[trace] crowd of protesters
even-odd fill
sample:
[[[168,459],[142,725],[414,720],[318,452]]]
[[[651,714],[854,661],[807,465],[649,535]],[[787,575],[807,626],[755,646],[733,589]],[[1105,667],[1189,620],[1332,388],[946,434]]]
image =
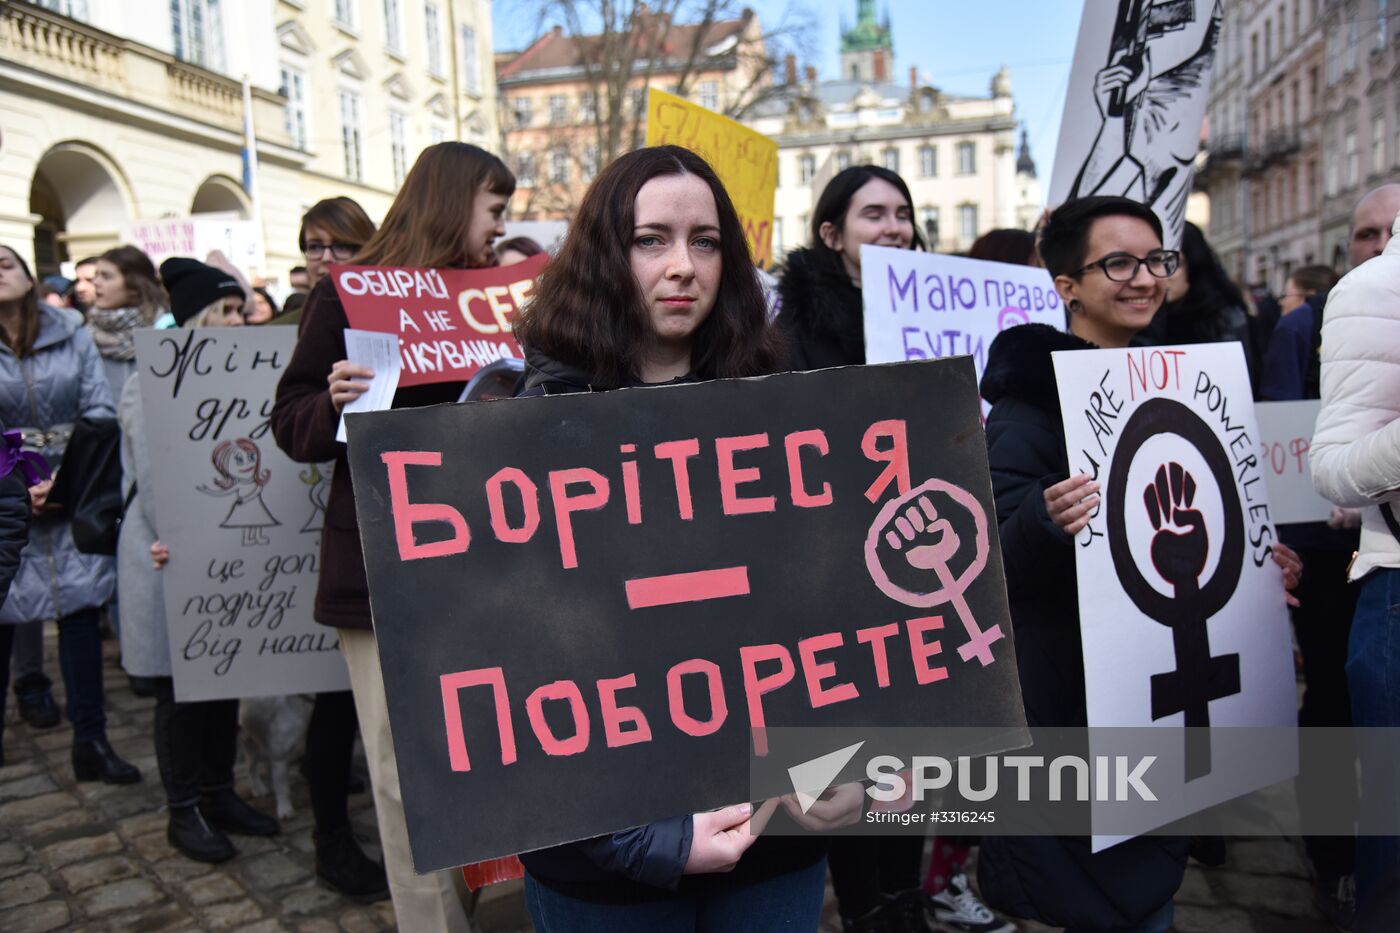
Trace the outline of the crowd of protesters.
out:
[[[161,579],[171,553],[159,536],[133,333],[143,327],[297,326],[296,348],[278,386],[270,424],[278,445],[296,462],[333,464],[313,616],[337,630],[352,689],[315,696],[303,758],[312,805],[317,876],[347,896],[366,901],[390,897],[401,930],[469,930],[454,873],[416,874],[412,865],[344,444],[335,440],[341,409],[367,390],[372,373],[346,359],[347,314],[327,273],[330,262],[425,268],[476,268],[522,261],[542,251],[529,239],[501,239],[515,180],[501,159],[466,143],[441,143],[420,155],[379,226],[349,197],[324,199],[304,214],[285,301],[215,256],[170,258],[157,269],[138,248],[122,245],[39,282],[16,250],[0,245],[0,421],[7,432],[0,496],[0,713],[12,680],[19,716],[36,729],[71,721],[76,780],[134,783],[143,776],[115,752],[105,734],[101,632],[108,620],[119,634],[122,666],[141,695],[155,698],[152,731],[173,846],[190,859],[217,863],[238,854],[230,835],[275,835],[280,823],[235,792],[239,700],[184,702],[175,696]],[[969,257],[1046,267],[1067,309],[1065,329],[1026,324],[1000,334],[989,350],[980,393],[991,406],[986,435],[1022,693],[1030,725],[1086,725],[1073,539],[1098,505],[1099,484],[1068,469],[1051,352],[1078,349],[1238,341],[1259,400],[1323,400],[1312,456],[1317,486],[1337,506],[1329,522],[1286,527],[1275,555],[1288,589],[1306,690],[1297,721],[1304,726],[1400,726],[1400,639],[1390,609],[1400,598],[1400,527],[1386,500],[1400,484],[1400,247],[1388,245],[1400,211],[1400,185],[1384,185],[1360,201],[1352,218],[1348,275],[1317,265],[1293,270],[1271,309],[1233,283],[1199,229],[1188,223],[1180,249],[1167,249],[1157,215],[1127,198],[1081,198],[1049,211],[1037,232],[993,230],[971,246]],[[856,933],[939,930],[1008,933],[1016,916],[1076,930],[1167,931],[1189,854],[1214,865],[1225,858],[1220,841],[1141,836],[1096,854],[1082,837],[827,836],[858,818],[865,798],[860,789],[838,791],[805,811],[788,797],[673,818],[524,856],[526,904],[539,931],[816,929],[829,872],[844,929]],[[864,363],[861,246],[925,249],[906,182],[884,167],[856,165],[833,176],[815,204],[807,244],[786,254],[772,301],[755,271],[735,208],[711,165],[686,149],[657,146],[622,155],[596,177],[514,331],[526,353],[520,396],[681,383]],[[47,501],[77,423],[114,418],[121,431],[124,515],[115,559],[76,548],[68,518]],[[1400,914],[1400,843],[1391,837],[1307,837],[1321,908],[1340,928],[1374,930]],[[1362,740],[1360,812],[1394,820],[1400,811],[1400,753],[1393,743]],[[356,737],[363,742],[384,862],[362,851],[347,817]],[[60,713],[43,666],[42,626],[54,620],[67,708]],[[398,389],[393,408],[455,402],[464,386],[450,383]],[[1351,786],[1351,761],[1304,761],[1299,781]],[[770,819],[803,827],[805,836],[759,836]],[[964,870],[976,848],[980,899]]]

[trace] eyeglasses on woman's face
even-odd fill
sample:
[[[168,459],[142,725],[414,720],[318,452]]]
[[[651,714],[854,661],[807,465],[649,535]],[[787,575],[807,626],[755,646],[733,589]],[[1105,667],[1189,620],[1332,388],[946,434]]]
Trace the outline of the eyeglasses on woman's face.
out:
[[[1125,252],[1114,252],[1086,265],[1073,274],[1078,276],[1098,267],[1110,281],[1124,283],[1132,281],[1136,277],[1140,267],[1146,264],[1149,274],[1156,278],[1167,278],[1174,274],[1180,264],[1181,255],[1179,251],[1162,249],[1153,251],[1141,258]]]
[[[360,248],[358,245],[340,242],[336,242],[328,244],[319,242],[308,241],[303,254],[309,259],[321,259],[328,251],[335,260],[343,262],[350,260]]]

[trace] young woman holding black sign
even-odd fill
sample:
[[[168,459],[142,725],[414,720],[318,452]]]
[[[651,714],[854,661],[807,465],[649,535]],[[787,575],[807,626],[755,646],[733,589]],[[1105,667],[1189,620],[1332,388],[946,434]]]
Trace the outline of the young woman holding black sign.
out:
[[[413,870],[373,628],[345,445],[334,440],[343,405],[366,391],[373,373],[346,360],[344,332],[349,322],[329,274],[314,286],[306,304],[295,352],[279,384],[271,421],[278,445],[295,461],[310,463],[336,462],[322,537],[322,560],[314,611],[317,622],[337,627],[350,678],[369,767],[389,884],[399,928],[416,931],[466,931],[469,927],[450,871],[418,876]],[[476,146],[448,141],[426,148],[411,169],[379,229],[351,260],[354,264],[422,268],[484,267],[493,264],[492,242],[504,235],[503,214],[516,180],[501,160]],[[441,383],[399,389],[394,396],[395,409],[457,400],[464,383]]]
[[[900,175],[875,165],[859,165],[841,171],[826,185],[813,211],[810,246],[791,251],[786,256],[780,284],[777,323],[788,338],[789,368],[804,370],[865,363],[860,247],[867,244],[903,249],[925,249],[924,239],[915,225],[911,194]]]
[[[1039,251],[1069,312],[1069,333],[1039,323],[1014,327],[998,335],[989,352],[980,392],[993,405],[985,428],[1024,706],[1031,727],[1087,725],[1074,540],[1098,505],[1099,484],[1085,474],[1070,476],[1051,352],[1062,350],[1127,347],[1159,310],[1181,255],[1162,247],[1162,225],[1151,209],[1123,197],[1092,197],[1069,202],[1053,211],[1042,230]],[[985,837],[977,873],[988,903],[1011,914],[1078,931],[1112,930],[1157,933],[1172,928],[1173,896],[1182,881],[1187,851],[1187,839],[1143,835],[1093,855],[1087,837]],[[1273,553],[1290,589],[1302,568],[1291,551],[1278,546]]]
[[[779,336],[767,326],[765,301],[734,206],[708,163],[688,150],[669,146],[637,150],[619,158],[601,173],[587,193],[560,252],[540,278],[535,299],[514,329],[526,349],[526,395],[545,395],[767,374],[780,368]],[[746,803],[712,812],[675,817],[630,830],[525,855],[527,901],[536,929],[544,933],[602,930],[697,931],[794,929],[813,930],[818,926],[825,875],[825,840],[817,838],[757,838],[779,806],[800,823],[821,832],[859,815],[863,793],[847,789],[803,816],[793,800],[769,800],[755,808]]]

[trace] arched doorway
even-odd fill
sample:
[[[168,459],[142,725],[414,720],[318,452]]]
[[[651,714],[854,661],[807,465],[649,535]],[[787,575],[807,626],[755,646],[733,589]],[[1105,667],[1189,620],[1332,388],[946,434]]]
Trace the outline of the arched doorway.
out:
[[[251,215],[250,207],[243,189],[236,181],[221,175],[214,175],[205,180],[197,190],[191,205],[191,214],[219,214],[235,216],[239,219],[248,219]]]
[[[40,276],[57,273],[62,262],[79,259],[117,244],[121,227],[131,216],[125,182],[115,164],[104,153],[83,143],[65,142],[52,147],[38,162],[30,191],[30,211],[42,219],[35,225],[34,244],[36,272]]]

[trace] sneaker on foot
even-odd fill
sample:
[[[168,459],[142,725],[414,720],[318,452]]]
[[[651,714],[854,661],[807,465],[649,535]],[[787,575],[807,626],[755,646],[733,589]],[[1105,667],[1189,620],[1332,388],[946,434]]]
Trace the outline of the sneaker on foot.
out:
[[[1315,886],[1315,901],[1321,913],[1338,929],[1347,933],[1352,929],[1356,911],[1354,877],[1349,874],[1324,879],[1319,877]]]
[[[971,889],[965,874],[959,872],[953,876],[943,890],[927,898],[928,908],[939,927],[952,933],[1015,933],[1017,928],[1013,923],[1000,919],[978,899]]]

